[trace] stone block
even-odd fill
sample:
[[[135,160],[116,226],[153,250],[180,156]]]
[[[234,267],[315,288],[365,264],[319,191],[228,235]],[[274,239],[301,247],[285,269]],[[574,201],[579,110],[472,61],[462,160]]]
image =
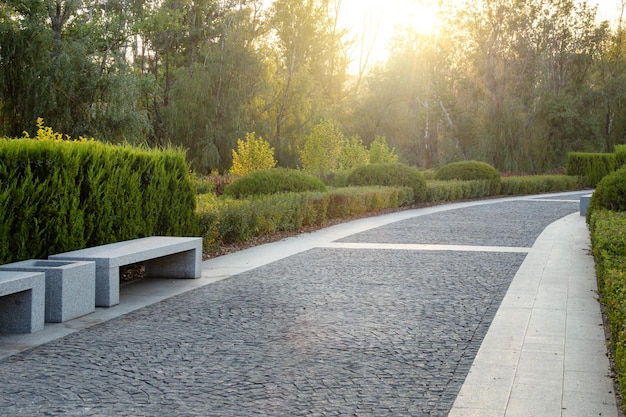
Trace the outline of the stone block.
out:
[[[43,329],[44,325],[45,307],[45,274],[38,272],[28,272],[0,271],[0,333],[30,333]]]
[[[63,322],[91,313],[95,311],[95,262],[79,261],[27,260],[0,266],[0,270],[40,272],[45,273],[45,322]]]
[[[581,216],[586,216],[587,211],[589,206],[592,194],[587,194],[589,195],[584,195],[580,197],[580,201],[579,205],[580,213]]]

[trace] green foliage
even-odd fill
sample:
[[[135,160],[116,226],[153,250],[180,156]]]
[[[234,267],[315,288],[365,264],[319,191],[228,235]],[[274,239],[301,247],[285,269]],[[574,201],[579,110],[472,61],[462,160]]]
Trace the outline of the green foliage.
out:
[[[589,207],[587,211],[587,219],[590,219],[592,212],[599,209],[604,209],[621,212],[626,211],[626,166],[616,171],[609,174],[600,180],[592,196]]]
[[[197,213],[205,249],[214,249],[222,243],[230,243],[247,240],[251,237],[280,231],[298,230],[303,227],[323,225],[328,219],[357,215],[365,212],[409,205],[413,200],[413,190],[408,187],[356,187],[336,189],[328,192],[285,193],[268,195],[257,195],[245,200],[235,200],[229,197],[218,198],[211,194],[205,194],[197,196]]]
[[[615,160],[615,168],[618,169],[626,165],[626,145],[621,144],[623,145],[616,145],[614,150]]]
[[[376,136],[375,140],[370,144],[369,151],[369,159],[370,163],[398,163],[398,157],[395,152],[395,148],[390,148],[384,136]]]
[[[224,195],[236,198],[242,198],[254,195],[261,195],[290,192],[322,191],[326,191],[326,187],[322,181],[318,178],[300,171],[281,168],[275,168],[266,170],[256,171],[244,177],[237,179],[224,190]]]
[[[499,172],[493,167],[485,162],[475,161],[461,161],[448,164],[442,167],[437,171],[436,178],[439,180],[486,180],[490,181],[490,194],[495,195],[499,194],[501,186],[501,178]]]
[[[427,182],[427,202],[448,202],[469,199],[480,198],[490,196],[490,180],[434,180]]]
[[[604,177],[615,170],[616,165],[615,154],[605,153],[593,153],[573,152],[568,154],[566,171],[568,175],[580,177],[584,187],[594,188],[600,181]]]
[[[350,173],[347,180],[348,185],[355,186],[371,186],[375,185],[384,186],[405,186],[413,188],[414,202],[423,202],[426,196],[426,182],[422,174],[416,169],[402,164],[386,163],[368,164],[367,165],[357,168]]]
[[[22,139],[8,140],[0,138],[0,205],[3,209],[0,213],[2,252],[0,264],[30,258],[44,258],[51,254],[150,235],[195,235],[197,231],[197,220],[194,213],[195,188],[182,152],[178,150],[151,151],[125,146],[111,146],[93,141],[78,142]]]
[[[345,137],[333,120],[326,119],[314,126],[310,134],[305,137],[304,143],[299,155],[304,171],[320,176],[324,174],[340,171],[340,166],[339,159],[344,145]]]
[[[595,260],[598,285],[601,300],[606,309],[610,334],[610,349],[613,357],[616,370],[618,384],[621,392],[626,392],[626,232],[626,212],[614,212],[606,210],[595,210],[591,216],[590,223],[592,250]]]
[[[275,167],[277,162],[274,158],[274,148],[266,141],[262,137],[256,138],[254,132],[246,135],[245,141],[237,139],[237,150],[232,150],[233,164],[229,172],[234,175],[244,176],[255,171],[269,169]]]
[[[346,172],[369,163],[369,157],[368,152],[362,142],[361,138],[357,136],[354,136],[343,141],[338,159],[339,167],[339,172]]]
[[[504,195],[523,195],[567,191],[573,191],[581,189],[581,185],[579,177],[564,175],[534,175],[532,176],[518,176],[502,177],[501,189],[500,193]]]

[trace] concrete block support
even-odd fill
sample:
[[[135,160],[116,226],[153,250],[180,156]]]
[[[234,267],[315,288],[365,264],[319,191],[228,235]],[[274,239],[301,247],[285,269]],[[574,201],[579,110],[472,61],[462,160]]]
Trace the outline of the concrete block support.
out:
[[[0,271],[0,333],[30,333],[43,329],[44,325],[45,307],[45,274],[37,272],[24,272]]]
[[[0,270],[44,272],[46,277],[45,294],[45,322],[63,322],[91,313],[95,310],[95,263],[82,261],[27,260],[0,266]]]
[[[581,216],[586,216],[587,211],[590,204],[590,202],[592,194],[587,194],[589,195],[584,195],[580,197],[580,201],[579,205],[580,213]]]

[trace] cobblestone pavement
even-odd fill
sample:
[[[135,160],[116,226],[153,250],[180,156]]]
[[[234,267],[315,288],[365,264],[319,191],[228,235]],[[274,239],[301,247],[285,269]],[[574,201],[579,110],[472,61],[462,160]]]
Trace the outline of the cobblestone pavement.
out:
[[[445,416],[450,409],[492,319],[525,253],[316,248],[167,300],[0,361],[0,414],[8,416],[56,415],[133,416]],[[430,243],[529,246],[548,223],[577,210],[576,203],[521,201],[484,205],[418,217],[350,237],[362,242],[379,241],[398,243]],[[472,233],[475,239],[463,239],[460,233]]]

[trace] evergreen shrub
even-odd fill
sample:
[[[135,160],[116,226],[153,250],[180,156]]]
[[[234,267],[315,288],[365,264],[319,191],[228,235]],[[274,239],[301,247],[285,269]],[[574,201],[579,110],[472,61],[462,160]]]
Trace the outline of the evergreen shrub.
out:
[[[506,195],[523,195],[555,192],[574,191],[582,188],[580,178],[575,176],[561,175],[534,175],[530,176],[513,176],[501,178],[501,194]]]
[[[590,219],[590,227],[592,247],[595,262],[599,294],[602,302],[606,309],[610,339],[609,345],[614,361],[618,385],[622,393],[626,391],[626,239],[626,234],[622,232],[626,229],[626,213],[601,209],[593,212]],[[626,408],[623,404],[622,411]]]
[[[626,166],[616,171],[609,174],[602,179],[597,185],[596,189],[592,195],[589,207],[587,211],[587,218],[589,221],[592,211],[599,209],[604,209],[621,212],[626,210]]]
[[[615,168],[618,169],[626,165],[626,145],[621,144],[623,145],[616,145],[614,150],[615,162]]]
[[[614,153],[593,153],[573,152],[568,154],[567,164],[566,169],[567,175],[580,177],[583,187],[593,188],[607,175],[615,170],[616,164],[616,158]]]
[[[484,162],[476,161],[460,161],[447,164],[437,170],[436,177],[437,180],[488,180],[490,183],[490,195],[497,195],[500,193],[501,183],[501,178],[499,172],[492,166]]]
[[[171,149],[160,151],[134,148],[129,146],[113,146],[94,141],[75,141],[16,139],[0,139],[0,231],[0,264],[32,258],[45,258],[51,254],[151,235],[169,235],[188,236],[197,234],[197,220],[195,216],[195,190],[183,151]]]
[[[350,172],[346,181],[349,186],[402,186],[412,188],[413,194],[414,202],[423,202],[426,198],[426,182],[422,173],[415,168],[403,164],[395,163],[376,163],[359,167]]]
[[[428,193],[427,198],[427,202],[448,202],[466,199],[482,198],[490,195],[490,180],[433,180],[427,182]]]
[[[273,168],[253,172],[232,182],[224,191],[224,195],[235,198],[243,198],[255,195],[265,195],[289,192],[307,192],[311,191],[326,192],[326,187],[320,179],[312,175],[297,170],[281,168]]]

